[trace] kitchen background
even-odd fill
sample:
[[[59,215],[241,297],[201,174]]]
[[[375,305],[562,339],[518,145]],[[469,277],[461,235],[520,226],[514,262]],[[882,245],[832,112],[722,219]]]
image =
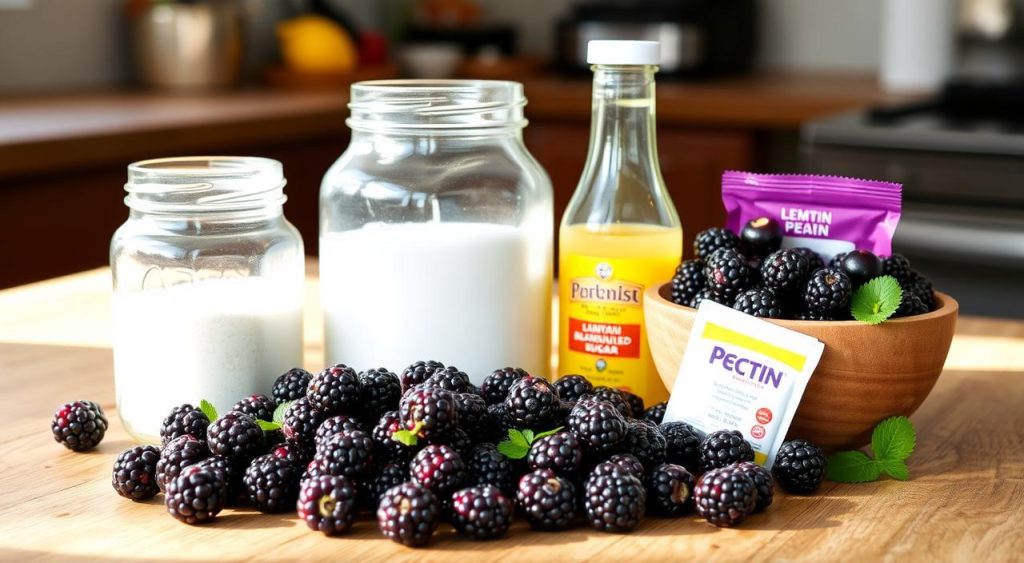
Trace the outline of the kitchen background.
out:
[[[658,38],[665,44],[659,87],[659,149],[663,170],[688,235],[722,221],[717,181],[723,169],[824,172],[905,182],[904,215],[895,245],[940,287],[958,297],[965,312],[1024,318],[1024,79],[1024,0],[630,0],[258,0],[160,1],[138,0],[0,0],[0,289],[105,264],[108,238],[126,214],[121,192],[127,163],[141,158],[202,153],[258,154],[283,160],[289,181],[287,215],[302,230],[309,254],[316,255],[316,200],[320,177],[348,143],[344,122],[347,87],[353,80],[405,76],[508,78],[523,81],[528,99],[526,143],[554,180],[558,217],[581,171],[589,130],[589,76],[577,57],[587,37]],[[294,27],[296,17],[314,13],[322,18]]]

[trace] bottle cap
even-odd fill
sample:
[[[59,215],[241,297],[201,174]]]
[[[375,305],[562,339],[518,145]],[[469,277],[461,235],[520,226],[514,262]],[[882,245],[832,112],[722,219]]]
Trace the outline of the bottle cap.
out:
[[[593,40],[588,43],[587,63],[592,64],[637,65],[660,65],[660,46],[658,42],[654,41],[624,40]]]

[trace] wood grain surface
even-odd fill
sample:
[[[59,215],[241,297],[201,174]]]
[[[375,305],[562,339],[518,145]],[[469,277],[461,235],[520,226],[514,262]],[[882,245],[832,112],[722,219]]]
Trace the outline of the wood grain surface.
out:
[[[647,518],[633,534],[601,534],[581,526],[564,533],[538,533],[517,521],[507,538],[485,543],[464,540],[443,524],[428,549],[412,550],[383,539],[371,518],[362,518],[351,535],[329,539],[307,529],[293,515],[262,515],[247,509],[226,509],[212,524],[189,528],[165,514],[160,497],[138,504],[116,496],[109,483],[114,456],[131,444],[116,416],[109,344],[109,271],[100,270],[0,292],[0,393],[6,420],[0,439],[0,557],[6,560],[75,559],[103,561],[137,558],[164,560],[320,559],[364,561],[670,561],[793,560],[1020,561],[1024,548],[1024,359],[1024,323],[973,318],[962,319],[944,374],[913,420],[918,429],[918,448],[909,461],[912,479],[851,485],[826,482],[815,497],[795,497],[779,493],[767,513],[750,517],[740,529],[717,529],[693,517],[670,520]],[[48,428],[53,409],[61,402],[81,398],[97,399],[111,419],[111,429],[97,451],[75,454],[54,443]],[[307,368],[317,369],[321,357],[314,277],[308,287]]]

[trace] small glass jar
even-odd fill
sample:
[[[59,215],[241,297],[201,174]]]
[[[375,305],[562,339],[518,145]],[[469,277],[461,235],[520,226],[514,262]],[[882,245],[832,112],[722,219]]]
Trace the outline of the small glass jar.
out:
[[[553,199],[550,179],[522,143],[524,97],[521,83],[501,81],[402,81],[366,81],[353,85],[348,124],[352,131],[350,146],[326,174],[321,185],[320,264],[327,364],[343,362],[359,369],[382,366],[398,372],[416,360],[434,360],[461,368],[478,384],[493,370],[513,365],[543,376],[549,374],[551,353],[550,324],[553,233]]]
[[[269,394],[275,378],[289,369],[302,365],[302,318],[304,271],[303,243],[298,232],[283,216],[285,181],[279,161],[246,157],[186,157],[143,161],[129,165],[126,187],[129,218],[113,235],[110,257],[113,279],[113,335],[115,388],[120,416],[128,432],[141,441],[157,441],[162,420],[174,406],[208,400],[221,412],[227,412],[241,398],[256,393]]]

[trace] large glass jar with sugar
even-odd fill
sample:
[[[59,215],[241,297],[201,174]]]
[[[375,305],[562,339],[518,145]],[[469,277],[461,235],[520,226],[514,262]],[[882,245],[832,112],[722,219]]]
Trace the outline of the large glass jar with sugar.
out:
[[[349,364],[359,370],[382,366],[397,372],[416,361],[432,360],[459,367],[478,385],[494,369],[513,365],[545,377],[550,370],[550,320],[553,231],[552,189],[549,179],[522,142],[524,96],[521,83],[498,81],[411,81],[367,81],[353,85],[348,124],[353,133],[349,147],[324,176],[321,188],[320,255],[321,292],[325,318],[325,362]]]
[[[119,412],[127,431],[142,441],[158,441],[162,419],[177,405],[208,400],[223,414],[241,398],[257,393],[269,395],[276,376],[302,364],[302,317],[304,270],[303,244],[298,232],[283,216],[285,181],[279,161],[245,157],[188,157],[141,161],[129,166],[126,186],[129,217],[113,236],[110,258],[113,276],[113,333],[115,388]]]

